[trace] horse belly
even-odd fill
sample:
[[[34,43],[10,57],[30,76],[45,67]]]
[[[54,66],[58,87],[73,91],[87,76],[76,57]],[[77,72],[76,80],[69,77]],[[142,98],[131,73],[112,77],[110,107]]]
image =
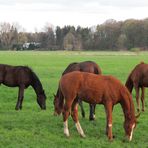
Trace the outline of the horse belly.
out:
[[[14,87],[19,86],[17,84],[12,81],[4,81],[3,84],[9,87]]]
[[[143,79],[141,86],[148,87],[148,77],[146,77],[144,78]]]
[[[6,77],[5,78],[3,82],[3,84],[10,87],[14,87],[18,86],[18,84],[13,77],[9,76],[11,77],[8,76]]]
[[[87,91],[83,91],[78,94],[78,97],[82,100],[88,103],[94,104],[98,104],[102,102],[102,100],[98,92],[92,91],[85,90]]]

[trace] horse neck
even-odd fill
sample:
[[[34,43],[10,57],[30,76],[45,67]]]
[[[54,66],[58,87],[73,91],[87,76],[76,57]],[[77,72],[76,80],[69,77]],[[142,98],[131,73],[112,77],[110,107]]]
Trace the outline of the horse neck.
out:
[[[125,93],[126,92],[122,92],[123,94],[121,102],[120,102],[124,113],[125,121],[129,121],[128,122],[135,120],[135,113],[134,106],[131,95],[127,92]]]
[[[132,76],[132,72],[131,72],[128,77],[126,81],[125,85],[128,89],[130,93],[132,92],[133,88],[133,82],[131,78]]]
[[[35,91],[37,95],[42,94],[43,90],[43,89],[42,85],[40,81],[34,72],[33,71],[32,78],[32,84],[31,84]]]
[[[66,74],[75,70],[75,66],[79,63],[73,63],[69,64],[67,68],[66,68],[62,74],[62,75]]]

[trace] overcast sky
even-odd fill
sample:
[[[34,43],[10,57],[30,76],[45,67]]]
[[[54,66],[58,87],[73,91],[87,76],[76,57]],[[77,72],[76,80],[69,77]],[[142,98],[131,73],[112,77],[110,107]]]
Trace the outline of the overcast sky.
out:
[[[77,26],[79,25],[83,27],[90,27],[99,24],[103,23],[107,19],[124,20],[131,18],[138,19],[143,19],[148,17],[148,0],[0,0],[0,22],[17,22],[27,30],[25,31],[35,31],[35,27],[39,32],[47,23],[54,25],[52,26],[59,26],[63,27],[65,25],[72,25]]]

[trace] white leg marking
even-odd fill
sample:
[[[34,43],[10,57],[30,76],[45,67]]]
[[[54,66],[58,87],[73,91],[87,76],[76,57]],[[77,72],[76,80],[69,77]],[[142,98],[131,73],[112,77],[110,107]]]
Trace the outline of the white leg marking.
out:
[[[135,124],[133,124],[130,136],[129,141],[131,141],[132,140],[133,130],[135,126]]]
[[[64,133],[67,137],[71,136],[69,134],[68,126],[68,122],[67,119],[64,123]]]
[[[79,121],[75,124],[78,132],[82,137],[86,137],[83,131],[83,129],[82,129],[80,124]]]
[[[95,114],[93,114],[93,118],[95,119]]]
[[[108,124],[108,127],[112,127],[112,124]]]

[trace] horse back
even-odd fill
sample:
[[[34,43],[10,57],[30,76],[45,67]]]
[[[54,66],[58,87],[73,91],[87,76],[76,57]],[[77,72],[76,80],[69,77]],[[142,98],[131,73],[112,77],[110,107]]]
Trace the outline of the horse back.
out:
[[[102,72],[100,68],[95,62],[91,61],[86,61],[78,63],[76,62],[69,64],[62,74],[62,75],[66,74],[70,72],[76,71],[87,72],[97,74],[101,74]]]
[[[63,76],[60,81],[60,87],[64,96],[64,97],[71,98],[78,96],[77,97],[87,102],[92,103],[96,103],[94,104],[100,103],[104,104],[106,101],[111,100],[115,103],[115,104],[121,100],[119,100],[121,97],[121,88],[123,88],[122,85],[119,80],[118,80],[111,76],[107,76],[97,75],[89,73],[81,72],[73,72]]]
[[[87,72],[97,74],[101,74],[102,72],[99,66],[97,66],[99,65],[92,61],[86,61],[84,62],[79,63],[80,71],[85,72]]]
[[[31,80],[31,69],[26,66],[12,66],[6,65],[3,70],[4,75],[3,76],[3,84],[7,86],[13,87],[18,86],[22,84],[25,84],[23,85],[28,86]]]
[[[139,64],[135,66],[135,67],[132,71],[130,75],[131,79],[132,79],[133,83],[138,83],[138,85],[143,85],[143,84],[147,85],[146,88],[148,85],[148,64],[147,64],[143,62]]]

